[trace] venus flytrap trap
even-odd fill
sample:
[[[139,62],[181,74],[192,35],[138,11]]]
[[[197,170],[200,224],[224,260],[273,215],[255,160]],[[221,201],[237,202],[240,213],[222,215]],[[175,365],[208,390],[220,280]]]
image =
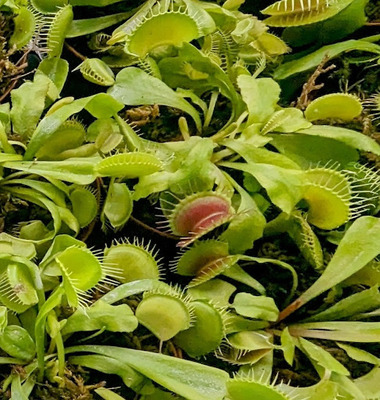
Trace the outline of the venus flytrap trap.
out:
[[[184,0],[181,5],[174,1],[166,1],[150,2],[151,6],[142,8],[132,20],[128,21],[125,25],[118,28],[107,43],[111,44],[121,41],[125,42],[125,51],[143,58],[149,53],[162,46],[177,46],[184,42],[189,42],[213,31],[215,27],[213,20],[201,7],[190,1]],[[165,26],[164,30],[160,29],[160,34],[152,36],[152,33],[156,31],[159,26]]]
[[[133,203],[132,194],[126,183],[118,183],[113,179],[112,179],[108,188],[107,194],[102,211],[100,215],[100,219],[102,223],[102,228],[106,230],[108,225],[109,225],[116,230],[122,229],[129,219],[132,213]]]
[[[261,11],[266,14],[271,16],[264,21],[271,26],[292,26],[305,25],[321,21],[330,18],[338,13],[348,6],[353,0],[324,1],[320,2],[316,1],[307,2],[302,0],[297,4],[287,0],[280,0]]]
[[[159,280],[162,274],[163,268],[154,247],[141,243],[140,244],[136,238],[132,243],[128,241],[114,242],[109,248],[107,247],[104,252],[104,262],[118,269],[119,273],[116,279],[122,283],[131,282],[143,279]]]
[[[136,310],[136,316],[140,323],[150,330],[161,342],[172,338],[181,331],[183,331],[191,327],[194,322],[194,312],[193,305],[189,296],[185,295],[181,290],[175,287],[166,287],[160,285],[155,289],[144,293],[143,299],[139,304]],[[158,307],[162,308],[161,313]]]
[[[88,58],[76,68],[80,71],[84,78],[90,82],[94,83],[101,86],[112,86],[115,82],[114,78],[114,74],[112,70],[108,66],[108,65],[101,60],[96,58],[92,58],[90,59]]]

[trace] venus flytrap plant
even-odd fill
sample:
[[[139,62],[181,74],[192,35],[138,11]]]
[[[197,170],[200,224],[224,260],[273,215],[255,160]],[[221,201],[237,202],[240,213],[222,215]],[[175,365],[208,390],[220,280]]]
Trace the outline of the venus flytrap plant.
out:
[[[273,79],[258,77],[268,63],[288,50],[285,44],[267,31],[266,25],[254,17],[237,11],[242,1],[227,1],[223,5],[189,0],[146,1],[111,37],[99,36],[91,42],[95,49],[107,50],[109,55],[101,59],[88,58],[80,68],[91,82],[110,87],[107,92],[79,99],[58,99],[67,74],[68,64],[58,58],[72,15],[72,6],[109,5],[116,1],[71,0],[70,4],[33,0],[35,12],[20,11],[16,29],[26,21],[27,33],[13,37],[18,47],[32,36],[51,50],[32,81],[12,93],[12,108],[1,107],[0,163],[4,170],[0,184],[1,192],[48,210],[53,220],[28,222],[21,228],[18,240],[0,236],[0,284],[0,302],[17,314],[18,322],[30,354],[19,344],[11,349],[12,336],[3,336],[10,343],[0,345],[11,357],[6,362],[27,363],[28,372],[38,367],[40,381],[44,376],[63,385],[66,353],[75,353],[70,362],[106,373],[119,375],[127,386],[148,399],[172,394],[153,389],[152,381],[188,400],[262,398],[266,400],[321,399],[349,398],[347,387],[360,400],[377,394],[372,388],[378,368],[357,382],[348,378],[348,370],[312,339],[337,341],[353,360],[378,364],[378,357],[343,342],[372,343],[378,341],[378,324],[371,319],[379,314],[378,273],[368,265],[377,254],[377,218],[360,215],[378,212],[379,181],[376,170],[357,164],[360,152],[367,151],[379,156],[380,148],[372,139],[350,129],[315,124],[322,119],[353,120],[363,108],[356,98],[338,92],[312,101],[305,110],[279,107],[280,87]],[[105,249],[102,260],[73,235],[94,222],[101,207],[100,221],[110,232],[123,229],[139,199],[148,198],[153,203],[158,197],[170,231],[181,238],[180,246],[190,246],[173,263],[178,274],[191,277],[186,292],[160,282],[162,266],[153,249],[139,241],[115,242]],[[83,340],[90,340],[104,331],[130,333],[141,323],[161,341],[174,340],[161,350],[180,354],[175,345],[194,358],[203,357],[220,347],[219,358],[241,367],[239,375],[231,380],[226,372],[162,354],[100,345],[80,346],[65,350],[66,339],[76,342],[76,332],[93,332]],[[150,104],[172,107],[191,116],[190,120],[179,114],[177,129],[183,140],[159,143],[138,136],[120,113],[125,105],[138,106]],[[309,359],[321,378],[320,384],[298,390],[271,380],[275,350],[281,350],[290,365],[301,351]],[[349,2],[294,4],[284,0],[266,9],[273,15],[268,21],[293,25],[327,18],[349,7]],[[307,302],[336,285],[369,284],[373,287],[345,297],[330,308],[322,307],[303,320],[294,319],[288,324],[285,318]],[[359,49],[378,53],[378,46],[365,41],[348,41],[278,67],[273,76],[288,76],[313,67],[327,49],[333,57],[341,51]],[[256,257],[263,235],[272,235],[280,242],[285,231],[298,246],[305,260],[294,258],[291,265],[278,256]],[[270,263],[290,272],[293,282],[272,292],[274,286],[259,282],[247,268],[261,263],[261,272]],[[310,266],[322,275],[299,299],[293,300],[298,278]],[[27,378],[11,377],[12,396],[29,396],[32,386],[30,373]],[[323,252],[325,240],[341,244],[325,270]],[[94,20],[71,25],[74,33],[95,31]],[[135,315],[123,300],[129,296],[143,294]],[[88,129],[72,117],[86,110],[91,121]],[[104,205],[100,207],[100,194],[88,186],[95,182],[105,193]],[[279,296],[295,301],[279,313]],[[114,15],[100,21],[102,28],[123,17]],[[93,291],[107,290],[116,286],[94,303]],[[105,64],[125,66],[114,79],[112,70]],[[218,121],[221,105],[228,102],[225,120]],[[33,26],[43,28],[46,38],[36,37]],[[68,304],[74,313],[67,317],[60,310]],[[245,285],[243,289],[225,281],[225,277]],[[23,136],[17,143],[11,135],[17,133]],[[338,111],[330,111],[329,104],[338,105]],[[24,108],[29,120],[20,117]],[[52,24],[39,25],[47,18]],[[72,236],[59,234],[69,230]]]

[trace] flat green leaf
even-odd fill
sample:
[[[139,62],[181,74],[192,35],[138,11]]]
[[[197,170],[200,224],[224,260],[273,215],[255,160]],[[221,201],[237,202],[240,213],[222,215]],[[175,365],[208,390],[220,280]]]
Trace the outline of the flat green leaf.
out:
[[[274,113],[279,99],[281,88],[273,79],[267,78],[259,78],[257,79],[251,76],[245,75],[239,75],[237,82],[241,92],[242,97],[247,106],[249,114],[248,125],[253,123],[264,122]]]
[[[98,388],[100,389],[95,389],[95,393],[105,400],[125,400],[125,399],[112,391],[108,389],[104,388]]]
[[[133,13],[133,11],[130,12],[118,13],[95,18],[73,20],[66,34],[66,38],[72,38],[86,35],[103,30],[113,25],[123,21],[130,17]]]
[[[325,310],[312,316],[312,317],[306,319],[305,322],[320,321],[332,321],[344,319],[351,317],[357,314],[373,310],[380,307],[380,294],[377,286],[373,287],[354,294],[336,303],[332,306]]]
[[[12,378],[11,385],[12,400],[28,400],[29,396],[25,393],[21,384],[21,379],[20,375],[17,374]]]
[[[335,372],[342,375],[349,376],[350,374],[348,370],[329,353],[321,347],[313,343],[302,338],[299,339],[301,349],[306,355],[316,362],[325,369],[332,372]]]
[[[121,0],[70,0],[70,4],[74,6],[86,6],[103,7],[120,2]]]
[[[88,345],[90,346],[77,346],[66,349],[66,353],[81,352],[88,352],[95,353],[110,357],[118,360],[121,366],[127,365],[139,372],[160,385],[184,397],[189,400],[222,400],[226,393],[225,384],[229,377],[227,372],[208,366],[186,360],[155,353],[130,349],[108,346]]]
[[[218,89],[222,95],[231,100],[234,113],[236,117],[243,111],[244,105],[231,80],[227,73],[208,56],[203,53],[194,46],[188,43],[185,43],[179,48],[177,57],[167,57],[161,60],[158,64],[162,77],[163,81],[173,88],[179,88],[190,89],[200,96],[207,91]]]
[[[89,112],[96,118],[100,119],[105,118],[109,118],[116,114],[124,108],[123,104],[122,104],[109,95],[105,93],[99,93],[88,100],[90,101],[85,105],[85,109]]]
[[[298,59],[281,64],[274,72],[273,77],[276,80],[282,80],[299,73],[304,72],[317,67],[323,60],[326,55],[331,59],[338,56],[343,53],[354,50],[373,53],[376,54],[380,54],[380,46],[362,39],[363,40],[350,40],[325,46],[314,52]]]
[[[376,141],[365,135],[360,132],[344,128],[331,126],[327,125],[315,125],[308,129],[298,131],[299,134],[311,135],[320,137],[333,139],[344,143],[353,148],[363,151],[371,152],[377,155],[380,155],[380,145]]]
[[[64,105],[42,119],[38,125],[31,138],[24,156],[24,160],[31,160],[39,149],[68,118],[88,107],[88,111],[93,114],[96,118],[109,118],[118,112],[123,108],[121,103],[104,93],[98,93],[100,94],[76,100],[66,105]]]
[[[129,306],[126,304],[115,306],[110,305],[100,300],[90,307],[86,309],[79,309],[71,316],[67,320],[65,325],[62,330],[62,335],[70,334],[76,332],[82,331],[105,330],[113,332],[132,332],[137,328],[138,322]]]
[[[20,171],[24,171],[29,173],[78,184],[81,185],[87,185],[91,183],[96,179],[96,175],[94,171],[94,165],[101,160],[97,157],[92,158],[73,158],[62,161],[38,161],[34,162],[30,161],[24,161],[6,162],[2,165],[7,168],[14,169]]]
[[[294,336],[299,336],[322,339],[331,340],[364,343],[376,343],[380,341],[380,322],[361,322],[356,321],[352,322],[340,321],[327,321],[325,322],[314,322],[291,325],[289,329],[291,334]]]
[[[380,359],[372,354],[368,352],[363,350],[346,344],[340,343],[335,343],[341,348],[346,351],[346,352],[348,356],[356,361],[369,363],[375,365],[379,365],[380,363]]]
[[[50,183],[36,180],[34,179],[23,178],[21,179],[13,179],[8,181],[8,185],[23,185],[29,187],[38,191],[47,197],[51,200],[57,205],[61,207],[66,207],[65,196],[63,192],[56,187]]]
[[[359,390],[361,390],[365,396],[365,399],[375,399],[380,397],[380,387],[379,383],[380,379],[380,367],[376,367],[367,374],[359,378],[354,380],[355,384]]]
[[[227,229],[221,234],[220,239],[227,241],[231,253],[242,254],[247,250],[252,248],[255,241],[263,236],[264,228],[267,221],[252,196],[226,174],[227,178],[236,189],[240,196],[240,204],[236,215],[230,223]]]
[[[118,101],[126,105],[150,105],[157,104],[177,108],[189,114],[194,120],[198,131],[201,131],[201,121],[198,113],[195,108],[188,103],[183,97],[175,92],[160,80],[137,68],[131,67],[122,70],[116,77],[115,85],[108,90],[108,93]]]
[[[273,299],[273,298],[262,296],[254,296],[248,293],[240,292],[234,298],[233,306],[238,314],[247,317],[269,321],[277,321],[279,311]]]
[[[198,299],[209,300],[213,303],[221,307],[227,307],[229,304],[229,300],[231,296],[236,290],[235,286],[225,281],[216,278],[195,287],[189,288],[187,291],[193,299],[198,300]]]
[[[114,374],[120,376],[126,386],[131,388],[134,390],[138,390],[144,382],[145,378],[139,373],[127,365],[126,364],[122,364],[117,360],[111,357],[107,357],[102,355],[93,354],[95,355],[90,355],[74,356],[70,357],[69,361],[74,364],[97,370],[103,373],[110,374]]]
[[[112,304],[117,302],[127,297],[134,295],[139,294],[145,291],[153,289],[157,283],[157,281],[152,279],[146,279],[144,280],[140,280],[126,283],[118,286],[104,295],[100,300],[105,303]]]
[[[295,352],[295,339],[290,335],[288,327],[286,327],[282,333],[281,336],[281,350],[283,351],[286,362],[291,366],[293,365],[294,358]]]
[[[347,165],[348,163],[358,161],[359,157],[358,151],[353,147],[347,144],[332,138],[294,133],[290,133],[288,134],[271,134],[270,137],[274,139],[270,142],[279,152],[295,162],[305,169],[309,168],[311,164],[317,165],[318,164],[325,165],[331,160],[336,161],[343,166]]]
[[[37,125],[45,106],[45,101],[49,88],[51,80],[46,75],[36,75],[33,82],[25,82],[17,89],[12,90],[11,95],[12,103],[11,116],[14,132],[19,134],[24,138],[29,138]]]
[[[220,166],[240,170],[248,173],[254,176],[261,185],[267,192],[272,202],[289,215],[302,197],[303,191],[303,183],[301,173],[296,170],[282,168],[275,165],[254,163],[245,164],[241,163],[224,162],[219,164]]]
[[[296,301],[302,305],[341,282],[362,268],[380,253],[380,219],[369,216],[365,216],[356,220],[347,231],[339,245],[336,251],[321,277]]]
[[[69,65],[67,61],[57,57],[52,58],[46,58],[42,60],[38,67],[36,71],[36,75],[41,74],[45,75],[52,81],[55,86],[58,93],[60,93],[65,83],[69,70]]]
[[[246,162],[251,163],[271,164],[283,168],[296,169],[294,170],[300,169],[298,165],[293,161],[287,157],[281,154],[268,150],[264,148],[259,148],[251,143],[247,143],[243,140],[228,139],[222,142],[222,144],[231,149],[243,157]]]
[[[34,244],[16,237],[10,235],[4,232],[0,233],[0,253],[14,255],[26,258],[26,259],[31,260],[36,256],[36,250]]]

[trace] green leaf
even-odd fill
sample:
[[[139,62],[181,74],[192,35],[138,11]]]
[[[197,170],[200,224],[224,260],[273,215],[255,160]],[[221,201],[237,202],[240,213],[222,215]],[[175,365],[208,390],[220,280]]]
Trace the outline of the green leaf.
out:
[[[148,290],[152,290],[157,284],[157,280],[151,279],[143,279],[145,280],[140,280],[126,283],[118,286],[104,295],[100,300],[108,304],[112,304],[117,302],[127,297],[141,293]]]
[[[325,310],[312,316],[312,317],[306,319],[305,322],[320,321],[331,321],[345,319],[356,315],[357,314],[373,310],[380,307],[380,294],[377,286],[373,287],[354,294],[336,303],[332,306]]]
[[[73,115],[83,110],[88,108],[88,111],[93,114],[96,118],[108,118],[120,111],[123,107],[121,103],[104,93],[98,93],[100,94],[76,100],[66,105],[62,106],[42,119],[38,125],[31,138],[24,156],[24,160],[31,160],[39,149],[66,120]]]
[[[234,111],[236,117],[243,111],[244,105],[228,75],[223,70],[219,65],[212,61],[212,59],[204,54],[194,46],[188,43],[185,43],[179,48],[177,57],[167,57],[161,60],[158,64],[162,77],[163,81],[173,88],[179,88],[190,89],[200,96],[207,91],[215,89],[219,89],[221,94],[231,100]]]
[[[121,366],[127,365],[164,387],[190,400],[222,400],[225,395],[225,385],[228,378],[228,373],[218,369],[186,360],[172,357],[161,354],[130,349],[108,346],[77,346],[66,349],[66,353],[81,352],[89,352],[99,354],[113,358],[119,362]]]
[[[16,237],[10,235],[4,232],[0,233],[0,253],[14,255],[26,258],[26,259],[31,260],[36,256],[36,250],[34,244]]]
[[[33,340],[29,334],[25,329],[20,326],[14,325],[9,325],[1,332],[0,339],[0,348],[12,357],[20,359],[29,361],[33,359],[36,351],[35,346]]]
[[[86,6],[103,7],[120,2],[121,0],[70,0],[70,4],[74,6]]]
[[[300,171],[282,168],[275,165],[254,163],[246,164],[240,163],[224,162],[219,165],[229,168],[240,170],[248,173],[252,175],[256,178],[263,188],[265,188],[272,202],[289,215],[302,197],[303,189],[303,184]]]
[[[2,165],[6,168],[14,169],[20,171],[24,171],[29,173],[78,184],[81,185],[87,185],[91,183],[96,179],[96,175],[94,171],[94,167],[99,160],[98,156],[93,158],[73,158],[62,161],[36,161],[38,162],[24,161],[6,162]]]
[[[187,291],[191,296],[194,300],[202,299],[205,300],[209,300],[213,303],[221,307],[225,307],[229,306],[229,300],[231,296],[236,290],[235,286],[225,281],[216,278],[195,287],[189,288]]]
[[[295,336],[299,336],[331,340],[365,343],[377,343],[380,339],[380,322],[365,322],[327,321],[324,322],[316,322],[295,324],[290,326],[290,333]]]
[[[45,107],[45,101],[51,81],[47,76],[41,75],[36,75],[33,82],[26,82],[17,89],[12,90],[11,95],[12,103],[11,116],[14,132],[19,134],[24,138],[30,137],[38,123],[38,122]]]
[[[28,400],[30,395],[25,393],[21,384],[21,379],[20,375],[16,374],[12,379],[11,386],[12,400]]]
[[[47,58],[42,60],[38,67],[36,71],[36,75],[41,74],[45,75],[52,81],[55,86],[58,93],[60,93],[66,81],[67,76],[69,71],[69,65],[67,61],[57,57],[52,58]]]
[[[103,30],[115,24],[125,20],[130,17],[133,13],[133,11],[121,13],[108,15],[100,17],[87,19],[73,20],[66,34],[66,38],[72,38],[86,35]]]
[[[112,391],[108,389],[104,388],[98,388],[100,389],[95,389],[95,393],[105,400],[125,400],[124,398],[118,395]]]
[[[264,122],[274,113],[279,99],[281,88],[272,78],[261,78],[255,79],[254,77],[246,75],[241,75],[236,79],[241,92],[242,97],[247,106],[249,114],[248,125],[253,123]]]
[[[137,68],[131,67],[122,70],[116,77],[116,83],[107,92],[117,100],[126,105],[148,105],[157,104],[177,108],[189,114],[193,119],[199,132],[201,131],[201,121],[198,113],[195,108],[160,80]]]
[[[380,145],[376,141],[365,135],[360,132],[344,128],[331,126],[327,125],[315,125],[308,129],[298,131],[299,134],[309,135],[333,139],[344,143],[353,148],[363,151],[371,152],[377,155],[380,155]]]
[[[132,311],[128,305],[124,304],[117,306],[110,305],[100,300],[90,307],[86,309],[79,309],[71,316],[67,320],[62,332],[63,335],[70,334],[76,332],[82,331],[105,330],[113,332],[132,332],[137,328],[138,322]]]
[[[299,298],[299,303],[304,304],[327,290],[338,284],[362,268],[380,253],[380,219],[369,216],[365,216],[356,220],[347,231],[336,251],[321,277]]]
[[[213,188],[216,178],[217,171],[214,164],[210,160],[213,154],[214,142],[209,138],[202,138],[194,137],[189,139],[189,152],[181,162],[177,171],[174,172],[169,179],[169,189],[176,194],[189,194],[193,192],[195,186],[197,191],[205,191],[210,190]]]
[[[273,299],[273,298],[262,296],[254,296],[248,293],[240,292],[234,298],[233,306],[238,314],[247,317],[269,321],[277,321],[279,311]]]
[[[380,359],[372,354],[368,352],[363,350],[346,344],[340,343],[335,343],[341,348],[346,351],[346,352],[348,356],[356,361],[369,363],[378,366],[380,363]]]
[[[275,152],[268,150],[264,148],[259,148],[254,145],[241,140],[228,139],[222,142],[222,144],[229,148],[233,150],[241,156],[242,156],[247,163],[253,163],[268,164],[275,165],[282,168],[295,169],[295,170],[300,169],[297,164],[287,157]]]
[[[328,380],[322,380],[315,385],[307,387],[295,387],[287,385],[283,383],[279,384],[279,389],[284,392],[290,395],[300,399],[315,400],[336,400],[338,392],[338,384],[335,383]],[[345,378],[350,382],[349,378],[345,377],[341,375],[337,375],[337,376]],[[344,397],[345,400],[353,400],[353,398],[348,398]],[[362,398],[355,398],[355,400],[365,400]]]
[[[38,205],[39,206],[48,210],[52,216],[54,229],[43,233],[43,236],[41,236],[39,231],[36,238],[34,234],[33,236],[27,239],[31,240],[37,244],[45,242],[52,239],[58,232],[61,227],[62,219],[59,211],[59,207],[54,203],[43,195],[33,189],[24,188],[20,187],[9,187],[8,191],[13,194],[17,197],[24,200]],[[22,236],[23,232],[21,229],[20,236],[22,239],[26,239]],[[34,223],[32,222],[30,225]]]
[[[288,134],[271,134],[270,137],[274,139],[270,143],[281,153],[294,161],[304,169],[308,169],[311,164],[318,165],[318,164],[325,165],[331,160],[336,161],[343,166],[347,165],[348,163],[358,161],[359,157],[358,151],[354,148],[342,142],[332,138],[294,133],[290,133]]]
[[[288,327],[286,327],[282,333],[281,336],[281,350],[283,351],[286,362],[291,366],[293,365],[294,358],[295,352],[295,339],[290,335]]]
[[[322,61],[327,54],[330,59],[338,56],[342,53],[355,50],[359,51],[368,52],[376,54],[380,54],[380,46],[362,39],[363,40],[350,40],[322,47],[318,50],[299,59],[283,63],[274,71],[273,78],[276,80],[282,80],[299,73],[304,72],[317,67]]]
[[[309,357],[316,362],[325,369],[332,372],[335,372],[342,375],[349,376],[350,374],[348,370],[339,362],[325,350],[321,347],[316,345],[313,343],[302,338],[299,338],[300,346],[302,351]]]
[[[109,95],[105,93],[99,93],[88,100],[90,101],[85,105],[85,109],[89,112],[96,118],[100,119],[105,118],[109,118],[116,114],[124,108],[122,104],[113,98]]]
[[[122,364],[117,360],[113,358],[108,356],[96,355],[91,355],[73,356],[69,358],[69,361],[74,364],[83,366],[89,368],[94,369],[103,373],[110,374],[114,374],[120,376],[126,386],[134,390],[138,390],[142,385],[146,379],[142,375],[130,367],[126,364]]]
[[[380,376],[380,367],[375,367],[372,371],[365,375],[359,378],[354,381],[357,388],[362,391],[366,399],[374,399],[379,398],[380,394],[380,388],[379,384]]]
[[[46,182],[38,181],[34,179],[23,178],[21,179],[13,179],[8,181],[7,184],[12,185],[23,185],[31,188],[36,190],[47,197],[51,200],[57,205],[61,207],[66,207],[65,194],[60,190],[56,187],[50,183]]]
[[[264,228],[266,224],[266,220],[254,199],[239,185],[233,179],[226,175],[227,178],[238,192],[240,196],[240,204],[236,215],[230,223],[227,229],[221,234],[220,239],[228,242],[230,251],[231,253],[242,254],[247,250],[252,248],[255,241],[263,236]]]

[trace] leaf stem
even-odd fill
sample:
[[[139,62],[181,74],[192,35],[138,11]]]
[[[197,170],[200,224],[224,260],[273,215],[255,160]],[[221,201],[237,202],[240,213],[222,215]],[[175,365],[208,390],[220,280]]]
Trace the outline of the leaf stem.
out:
[[[217,91],[213,91],[211,97],[208,109],[206,114],[204,123],[203,127],[205,128],[209,126],[211,122],[211,121],[215,108],[219,94],[219,92]]]
[[[88,58],[86,57],[80,53],[73,47],[66,42],[65,43],[65,47],[73,54],[78,58],[83,61],[84,61]]]

